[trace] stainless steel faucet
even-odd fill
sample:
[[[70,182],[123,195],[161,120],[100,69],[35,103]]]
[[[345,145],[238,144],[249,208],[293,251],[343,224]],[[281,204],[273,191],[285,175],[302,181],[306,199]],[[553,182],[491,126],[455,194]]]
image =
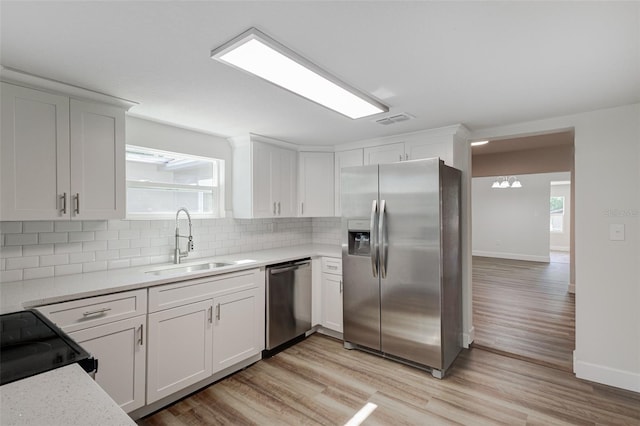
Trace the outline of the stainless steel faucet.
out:
[[[174,264],[180,264],[182,258],[187,257],[189,252],[193,250],[192,225],[190,214],[186,208],[183,207],[178,209],[176,216],[175,244],[174,255]],[[189,232],[189,236],[180,235],[179,230],[179,225],[178,218],[181,211],[185,212],[188,218]],[[186,251],[181,251],[179,247],[179,238],[184,238],[188,239]]]

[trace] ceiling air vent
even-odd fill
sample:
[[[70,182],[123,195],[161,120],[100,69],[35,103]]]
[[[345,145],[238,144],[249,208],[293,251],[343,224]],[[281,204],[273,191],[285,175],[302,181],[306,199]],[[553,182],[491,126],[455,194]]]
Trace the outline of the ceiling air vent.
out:
[[[383,125],[388,125],[406,121],[413,119],[415,117],[407,113],[401,113],[395,115],[375,120],[376,123]]]

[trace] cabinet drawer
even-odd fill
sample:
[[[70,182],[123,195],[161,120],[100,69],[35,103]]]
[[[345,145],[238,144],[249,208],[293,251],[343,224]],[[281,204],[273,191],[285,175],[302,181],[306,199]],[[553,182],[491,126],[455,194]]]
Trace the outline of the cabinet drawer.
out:
[[[322,272],[325,273],[342,275],[342,259],[338,258],[324,257],[322,259]]]
[[[43,306],[36,308],[66,332],[71,332],[144,314],[147,312],[147,289],[118,293]]]
[[[155,312],[188,304],[207,299],[221,295],[258,287],[264,286],[264,271],[257,269],[253,269],[243,271],[213,276],[205,278],[183,281],[176,283],[149,288],[149,312]]]

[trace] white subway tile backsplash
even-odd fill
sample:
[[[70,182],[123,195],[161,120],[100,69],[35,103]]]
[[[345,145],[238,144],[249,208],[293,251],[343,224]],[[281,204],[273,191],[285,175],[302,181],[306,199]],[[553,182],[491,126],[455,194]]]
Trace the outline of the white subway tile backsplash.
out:
[[[23,233],[22,228],[23,222],[0,222],[0,233],[4,234],[15,233]]]
[[[109,240],[108,243],[108,249],[112,250],[113,249],[118,249],[129,248],[130,246],[130,241],[126,239],[122,239],[124,240]]]
[[[5,234],[5,246],[22,246],[27,245],[38,244],[38,234],[34,233],[27,234]]]
[[[6,270],[34,268],[39,266],[39,256],[24,256],[22,257],[18,257],[10,258],[6,259],[6,263],[5,266]]]
[[[99,271],[107,270],[107,261],[94,261],[96,262],[92,262],[84,263],[82,265],[82,272],[85,273]]]
[[[57,276],[76,274],[78,274],[82,273],[82,264],[69,264],[67,265],[58,265],[54,267],[54,275]]]
[[[50,232],[54,232],[54,225],[52,221],[28,221],[23,223],[22,230],[23,233],[31,233]]]
[[[0,282],[2,282],[19,281],[23,279],[23,272],[23,269],[13,270],[0,271]]]
[[[71,243],[58,243],[54,245],[54,253],[56,254],[69,253],[75,253],[82,252],[82,243],[78,242],[75,242]]]
[[[106,231],[96,231],[94,232],[94,236],[95,240],[117,240],[118,238],[118,231],[116,230],[108,230]]]
[[[49,267],[44,267],[32,268],[24,269],[23,278],[24,280],[41,278],[50,277],[54,276],[54,266],[47,266]]]
[[[92,241],[96,238],[94,232],[86,231],[87,232],[83,231],[81,232],[69,232],[69,242],[77,242]]]
[[[55,255],[40,256],[40,266],[53,266],[65,264],[69,264],[69,254],[59,254]]]
[[[109,260],[118,259],[119,257],[119,250],[108,250],[104,251],[96,251],[95,254],[95,260]]]
[[[73,232],[82,230],[82,222],[78,221],[56,221],[54,227],[54,232]]]
[[[63,275],[102,270],[170,262],[173,256],[175,224],[173,220],[112,220],[106,221],[44,222],[0,222],[0,230],[4,231],[5,246],[0,247],[0,256],[3,260],[2,272],[13,280],[49,274]],[[194,250],[190,255],[190,259],[217,256],[314,242],[332,244],[340,244],[340,218],[247,219],[230,219],[197,219],[193,221]],[[182,238],[179,245],[184,248],[186,243]],[[186,225],[181,220],[182,229],[186,231]],[[38,265],[29,257],[39,259]],[[38,270],[27,273],[30,268]],[[21,259],[12,262],[8,259]]]
[[[0,271],[4,271],[6,268],[6,261],[3,257],[1,260],[0,258]]]
[[[85,263],[92,262],[96,260],[106,260],[104,259],[96,259],[96,257],[98,252],[89,251],[91,252],[87,252],[71,253],[69,255],[69,263],[75,264],[78,263]]]
[[[22,246],[22,256],[37,256],[50,255],[54,253],[54,244],[39,244],[37,245],[28,245]]]
[[[101,241],[103,240],[99,241],[90,241],[84,242],[82,243],[82,247],[84,252],[95,251],[106,250],[108,246],[107,241]]]
[[[12,246],[8,247],[6,246],[0,248],[0,258],[6,259],[7,258],[19,257],[22,256],[23,247],[21,246]]]
[[[55,243],[64,243],[68,242],[68,232],[53,232],[49,233],[39,233],[39,240],[40,244]]]
[[[83,221],[82,224],[82,231],[106,231],[108,227],[107,226],[107,221]]]

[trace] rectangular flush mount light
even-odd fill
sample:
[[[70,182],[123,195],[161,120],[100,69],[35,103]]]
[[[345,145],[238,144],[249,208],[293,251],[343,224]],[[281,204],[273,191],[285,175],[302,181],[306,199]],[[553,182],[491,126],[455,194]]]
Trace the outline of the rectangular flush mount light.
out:
[[[356,119],[388,111],[388,107],[351,87],[253,27],[237,37],[212,51],[211,58],[246,71],[301,96],[351,118]]]

